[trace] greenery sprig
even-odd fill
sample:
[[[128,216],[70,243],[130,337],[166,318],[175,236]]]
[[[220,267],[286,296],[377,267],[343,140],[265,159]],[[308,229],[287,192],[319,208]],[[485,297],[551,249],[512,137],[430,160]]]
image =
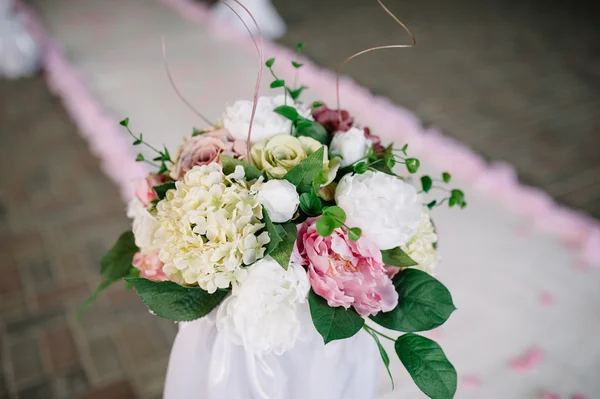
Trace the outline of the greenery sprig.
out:
[[[323,209],[322,217],[317,220],[316,225],[317,232],[324,237],[330,236],[333,232],[336,229],[343,226],[347,228],[349,239],[356,242],[362,235],[362,230],[357,227],[349,227],[345,224],[346,218],[346,214],[344,210],[337,206],[330,206]]]
[[[164,151],[161,151],[157,149],[149,143],[143,140],[143,136],[141,132],[138,137],[130,130],[129,125],[129,118],[124,118],[119,124],[127,129],[128,133],[136,140],[133,142],[133,146],[142,145],[142,144],[159,155],[152,159],[152,161],[160,162],[160,164],[156,164],[150,161],[146,160],[143,154],[141,153],[138,154],[135,160],[138,162],[145,162],[155,167],[159,168],[157,173],[160,174],[166,173],[168,169],[165,162],[173,163],[170,156],[168,149],[163,145]]]

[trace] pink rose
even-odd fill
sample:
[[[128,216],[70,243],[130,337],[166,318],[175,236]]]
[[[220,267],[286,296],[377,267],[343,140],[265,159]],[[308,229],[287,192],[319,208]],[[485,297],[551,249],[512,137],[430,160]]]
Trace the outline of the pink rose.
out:
[[[170,180],[169,176],[163,175],[152,174],[143,179],[139,180],[137,184],[136,183],[135,194],[136,196],[145,207],[148,207],[152,201],[158,199],[153,187],[164,183]]]
[[[347,132],[353,125],[355,119],[345,110],[341,110],[341,111],[329,109],[325,104],[312,110],[312,116],[317,122],[325,127],[329,134],[334,134],[339,131]],[[340,118],[340,113],[341,115],[341,121]]]
[[[316,218],[312,218],[305,221],[300,227],[293,254],[292,260],[307,267],[309,278],[313,291],[327,300],[329,306],[334,307],[342,306],[346,308],[352,307],[363,316],[374,315],[382,311],[390,311],[395,308],[398,301],[398,295],[392,282],[386,273],[380,250],[363,236],[356,242],[349,239],[345,228],[336,229],[330,237],[321,237],[316,230]]]
[[[140,277],[155,281],[165,281],[169,279],[162,270],[164,264],[159,260],[158,253],[144,254],[139,252],[134,255],[132,263],[134,267],[140,270]]]
[[[174,180],[180,180],[185,174],[189,170],[197,165],[203,165],[215,162],[220,162],[219,156],[222,154],[235,158],[242,158],[246,152],[246,146],[244,142],[240,140],[234,140],[230,134],[226,129],[220,129],[193,137],[182,145],[170,175]]]

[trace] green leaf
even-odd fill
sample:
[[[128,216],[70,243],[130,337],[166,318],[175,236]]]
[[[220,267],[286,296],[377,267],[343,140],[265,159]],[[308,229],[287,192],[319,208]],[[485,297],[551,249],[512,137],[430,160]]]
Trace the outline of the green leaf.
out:
[[[130,230],[121,235],[113,246],[102,258],[100,262],[100,271],[105,280],[113,282],[122,278],[128,274],[132,264],[133,257],[139,250],[135,243],[134,235]]]
[[[206,133],[204,132],[206,131],[198,129],[194,127],[193,129],[192,136],[193,137]]]
[[[165,163],[164,160],[161,164],[159,169],[157,173],[159,174],[163,174],[167,172],[168,172],[168,168],[167,168]]]
[[[161,200],[165,198],[167,191],[171,190],[176,188],[175,182],[172,181],[155,186],[152,187],[154,191],[157,195],[158,199]]]
[[[170,155],[167,147],[165,146],[163,146],[164,149],[163,156],[162,160],[165,161],[171,161]],[[140,136],[141,138],[141,135]]]
[[[427,206],[431,211],[432,207],[433,209],[437,203],[437,201],[435,200],[432,201],[427,204]]]
[[[315,177],[323,168],[323,160],[325,147],[323,146],[306,158],[293,168],[287,172],[284,178],[295,186],[300,194],[312,190],[312,184]]]
[[[240,165],[244,168],[245,174],[245,178],[248,180],[252,180],[257,179],[262,176],[262,172],[254,166],[244,161],[239,160],[225,155],[220,155],[220,159],[222,164],[224,174],[228,175],[234,173],[236,166]]]
[[[284,87],[285,85],[285,81],[281,79],[277,79],[272,82],[271,81],[270,88],[274,89],[275,88]]]
[[[287,222],[277,226],[282,229],[277,232],[279,233],[283,232],[282,240],[278,244],[269,254],[275,260],[286,270],[288,269],[289,263],[296,239],[297,235],[297,229],[296,225],[292,222]]]
[[[287,88],[286,89],[292,98],[292,99],[296,100],[306,88],[309,88],[306,86],[300,86],[300,87],[294,90]]]
[[[427,338],[413,334],[404,334],[397,339],[395,343],[395,350],[398,356],[418,387],[428,396],[433,399],[449,399],[453,398],[457,387],[457,374],[453,365],[449,362],[440,346],[435,342]]]
[[[148,308],[157,315],[166,319],[174,321],[193,321],[209,314],[227,295],[229,291],[219,290],[212,294],[197,287],[185,287],[169,281],[157,282],[141,278],[126,278],[127,282],[132,285]]]
[[[320,102],[316,101],[312,103],[312,107],[314,108],[318,108],[324,105]]]
[[[356,163],[353,168],[354,173],[361,174],[363,174],[368,170],[369,166],[366,162],[362,161],[357,163]]]
[[[408,144],[406,144],[402,147],[401,151],[405,154],[403,155],[407,155]]]
[[[449,183],[451,181],[451,177],[453,177],[449,174],[451,173],[445,172],[442,173],[442,178],[444,182],[445,183]]]
[[[128,127],[129,122],[129,118],[126,118],[119,122],[119,123],[121,126]]]
[[[433,182],[430,176],[425,175],[423,176],[422,176],[420,180],[421,180],[422,190],[427,193],[432,188]]]
[[[310,137],[316,140],[322,144],[327,144],[329,138],[328,134],[326,130],[322,125],[317,122],[307,119],[303,119],[298,121],[296,125],[296,136],[305,136]]]
[[[269,68],[270,68],[274,65],[275,59],[276,58],[272,58],[268,59],[265,63],[265,65]]]
[[[416,173],[418,170],[420,166],[420,162],[418,159],[414,158],[407,158],[405,162],[406,162],[406,166],[409,172],[412,173]]]
[[[263,220],[265,224],[265,228],[269,235],[270,240],[266,247],[265,256],[268,255],[275,250],[280,243],[284,240],[285,231],[281,225],[273,223],[268,213],[263,206]]]
[[[427,331],[442,325],[456,308],[453,303],[451,295],[447,288],[435,278],[424,272],[416,269],[405,269],[396,275],[393,280],[394,285],[399,295],[398,305],[391,312],[381,312],[370,318],[383,327],[398,331],[407,332]]]
[[[415,266],[419,264],[416,262],[399,247],[396,247],[391,249],[381,251],[383,259],[384,264],[389,266],[406,267]]]
[[[330,236],[333,232],[339,226],[336,220],[329,216],[323,215],[316,221],[316,227],[318,234],[324,237]]]
[[[303,64],[295,62],[296,61],[292,61],[292,63],[293,67],[297,69],[302,67],[303,65]]]
[[[389,367],[390,363],[389,354],[388,356],[387,352],[381,343],[377,334],[368,329],[365,330],[372,336],[376,343],[382,360],[386,369],[392,385],[392,390],[396,389],[395,388],[395,385],[394,380]]]
[[[295,108],[291,106],[284,105],[276,108],[273,111],[278,114],[283,116],[288,119],[294,122],[298,119],[299,115],[296,109]]]
[[[145,159],[143,155],[144,154],[139,153],[136,158],[135,160],[138,162],[143,162]]]
[[[297,50],[299,51],[303,49],[305,45],[304,43],[300,42],[298,43],[297,44]]]
[[[466,202],[464,200],[464,193],[460,190],[456,189],[452,189],[454,190],[451,190],[451,195],[449,199],[449,206],[452,207],[452,206],[457,205],[463,208],[466,206]]]
[[[347,309],[340,307],[330,307],[325,299],[318,295],[311,289],[308,299],[311,317],[316,329],[323,338],[325,344],[334,340],[345,339],[353,336],[361,329],[364,324],[364,320],[353,308]]]
[[[76,315],[76,321],[80,321],[85,311],[97,298],[99,294],[115,282],[117,280],[103,280],[89,298],[84,301],[79,308]]]
[[[353,241],[357,241],[361,237],[362,233],[362,231],[359,227],[348,228],[348,235],[349,239]]]
[[[134,141],[133,144],[134,145],[139,145],[143,143],[143,136],[141,132],[139,138]]]
[[[391,169],[395,166],[396,162],[395,158],[392,156],[390,157],[388,157],[385,161],[385,165],[390,169]]]
[[[338,227],[342,226],[345,223],[346,219],[346,214],[344,210],[338,206],[329,206],[323,210],[323,215],[325,215],[334,218],[338,223]]]
[[[300,194],[300,207],[303,212],[310,216],[316,216],[321,214],[322,208],[322,202],[313,190],[305,193]]]

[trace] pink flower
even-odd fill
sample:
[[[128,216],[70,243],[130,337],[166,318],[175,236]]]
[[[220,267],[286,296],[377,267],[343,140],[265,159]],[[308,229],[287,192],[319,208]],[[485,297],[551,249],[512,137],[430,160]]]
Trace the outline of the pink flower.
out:
[[[153,187],[164,183],[170,180],[169,176],[163,175],[152,174],[143,179],[139,180],[136,185],[135,194],[136,196],[145,207],[148,207],[152,201],[158,199]]]
[[[215,162],[220,162],[219,156],[222,154],[235,158],[240,158],[244,156],[246,152],[245,142],[238,140],[234,140],[230,134],[226,129],[219,129],[193,137],[182,145],[170,175],[174,180],[180,180],[185,174],[189,170],[198,165],[203,165]]]
[[[313,118],[320,124],[324,126],[328,133],[333,134],[339,131],[347,132],[353,125],[355,119],[345,110],[341,110],[341,111],[329,109],[325,104],[321,106],[313,109],[312,114]],[[341,121],[340,118],[340,113],[341,115]]]
[[[159,260],[158,253],[143,254],[139,252],[134,255],[132,263],[134,267],[140,270],[140,277],[155,281],[165,281],[169,279],[162,270],[164,264]]]
[[[316,218],[312,218],[305,221],[300,227],[293,254],[292,260],[307,267],[309,278],[313,291],[327,300],[329,306],[349,308],[351,306],[362,316],[374,315],[382,311],[386,312],[394,309],[398,301],[398,295],[392,282],[386,273],[380,250],[372,243],[364,237],[355,242],[349,239],[345,228],[336,229],[330,237],[321,237],[316,230]]]

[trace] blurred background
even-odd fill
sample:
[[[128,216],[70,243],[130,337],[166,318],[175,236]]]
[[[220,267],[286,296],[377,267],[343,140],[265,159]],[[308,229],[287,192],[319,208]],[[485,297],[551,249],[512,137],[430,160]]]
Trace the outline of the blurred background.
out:
[[[0,330],[0,398],[160,398],[170,347],[177,331],[173,323],[151,316],[133,291],[115,285],[105,292],[78,323],[73,317],[78,307],[98,283],[99,259],[128,225],[119,189],[106,175],[61,102],[46,86],[42,43],[36,48],[24,27],[30,26],[26,14],[16,13],[13,1],[0,0],[0,143]],[[378,52],[353,60],[343,71],[361,85],[414,113],[427,126],[436,126],[490,161],[505,161],[515,168],[521,181],[544,190],[562,204],[600,218],[600,54],[598,12],[592,2],[488,0],[433,0],[411,1],[390,0],[385,3],[407,24],[417,38],[417,48]],[[63,0],[29,0],[24,3],[32,7],[57,43],[65,47],[65,57],[76,65],[107,113],[120,118],[119,97],[135,98],[135,93],[120,91],[119,71],[125,63],[146,62],[146,47],[131,45],[127,53],[111,51],[121,45],[119,35],[153,33],[153,40],[165,33],[172,48],[190,49],[173,32],[186,19],[158,0],[89,1]],[[375,45],[410,42],[404,33],[380,8],[375,0],[274,0],[272,12],[275,41],[294,50],[297,41],[306,43],[304,54],[317,64],[334,71],[341,61],[353,53]],[[164,77],[160,56],[153,58],[154,69],[134,68],[127,78],[134,88]],[[150,108],[150,96],[138,96],[144,107],[137,112],[139,124],[146,114],[161,113],[162,108]],[[195,52],[212,55],[212,37],[199,39]],[[192,79],[189,65],[175,62],[180,75]],[[247,88],[253,85],[254,69],[247,74]],[[598,333],[597,319],[587,327]],[[198,1],[207,10],[215,5]],[[208,65],[212,59],[206,55],[202,62]],[[162,127],[175,123],[167,118]]]

